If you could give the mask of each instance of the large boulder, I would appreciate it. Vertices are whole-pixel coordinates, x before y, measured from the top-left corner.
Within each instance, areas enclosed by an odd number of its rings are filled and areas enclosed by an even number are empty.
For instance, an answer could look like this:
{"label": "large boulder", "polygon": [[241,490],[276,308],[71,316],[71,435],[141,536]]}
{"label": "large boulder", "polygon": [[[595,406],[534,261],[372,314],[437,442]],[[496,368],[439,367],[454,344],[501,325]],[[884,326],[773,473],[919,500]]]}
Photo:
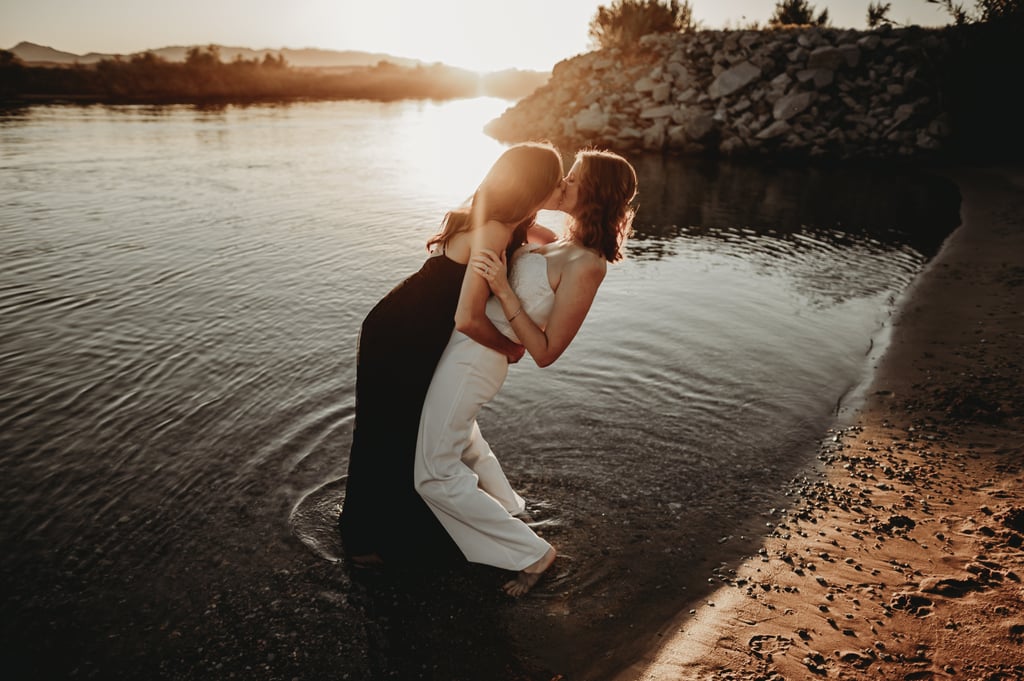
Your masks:
{"label": "large boulder", "polygon": [[577,113],[573,120],[577,131],[581,133],[596,133],[601,131],[608,123],[609,118],[607,114],[601,110],[597,104],[595,104]]}
{"label": "large boulder", "polygon": [[718,75],[708,89],[708,93],[712,99],[718,99],[732,94],[740,90],[761,77],[761,69],[748,61],[742,61]]}
{"label": "large boulder", "polygon": [[785,121],[790,119],[806,110],[813,103],[814,95],[812,92],[807,91],[791,94],[783,97],[776,101],[773,107],[773,117],[779,121]]}

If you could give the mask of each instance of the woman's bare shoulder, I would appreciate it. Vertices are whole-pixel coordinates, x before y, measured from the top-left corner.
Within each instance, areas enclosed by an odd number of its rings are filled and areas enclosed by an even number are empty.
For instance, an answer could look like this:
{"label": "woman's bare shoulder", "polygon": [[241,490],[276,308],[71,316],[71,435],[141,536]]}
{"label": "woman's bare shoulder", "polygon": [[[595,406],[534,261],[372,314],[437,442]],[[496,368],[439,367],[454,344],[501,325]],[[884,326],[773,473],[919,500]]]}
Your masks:
{"label": "woman's bare shoulder", "polygon": [[572,249],[566,263],[566,269],[577,276],[592,277],[602,278],[605,274],[607,269],[607,260],[600,254],[595,251],[573,243]]}
{"label": "woman's bare shoulder", "polygon": [[472,240],[472,233],[469,231],[454,234],[449,240],[445,247],[445,252],[448,257],[453,260],[460,263],[467,263],[470,257]]}

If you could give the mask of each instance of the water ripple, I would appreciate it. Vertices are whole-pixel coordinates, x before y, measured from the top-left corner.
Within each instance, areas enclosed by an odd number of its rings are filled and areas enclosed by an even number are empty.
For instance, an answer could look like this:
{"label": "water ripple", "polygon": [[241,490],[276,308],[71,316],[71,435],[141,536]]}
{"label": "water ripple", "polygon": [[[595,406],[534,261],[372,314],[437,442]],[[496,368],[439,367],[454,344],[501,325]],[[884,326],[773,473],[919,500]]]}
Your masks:
{"label": "water ripple", "polygon": [[[225,565],[251,562],[255,536],[272,564],[293,549],[289,532],[318,557],[335,562],[340,556],[336,527],[354,415],[355,349],[361,320],[377,300],[419,266],[442,214],[467,196],[501,147],[452,127],[445,114],[480,105],[471,103],[414,106],[337,103],[199,111],[190,107],[40,107],[0,116],[0,472],[0,531],[9,575],[65,570],[119,594],[147,574],[218,574]],[[866,368],[866,352],[901,293],[950,229],[941,192],[926,178],[840,169],[814,171],[636,158],[644,198],[626,260],[612,267],[577,338],[558,362],[542,371],[527,358],[513,368],[501,393],[480,415],[481,427],[514,482],[528,496],[536,528],[566,546],[551,592],[599,593],[622,574],[622,562],[595,560],[595,551],[663,542],[685,560],[705,525],[713,529],[789,472]],[[453,157],[439,155],[435,140],[450,138]],[[439,157],[456,167],[439,172]]]}

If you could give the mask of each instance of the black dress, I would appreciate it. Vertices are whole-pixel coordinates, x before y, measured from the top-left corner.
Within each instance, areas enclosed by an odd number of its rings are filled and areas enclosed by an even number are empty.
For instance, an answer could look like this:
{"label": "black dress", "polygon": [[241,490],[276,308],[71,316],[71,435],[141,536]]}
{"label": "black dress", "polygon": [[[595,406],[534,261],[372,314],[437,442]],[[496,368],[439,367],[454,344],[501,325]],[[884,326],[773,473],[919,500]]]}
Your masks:
{"label": "black dress", "polygon": [[461,555],[446,531],[414,488],[414,461],[422,405],[436,366],[454,328],[454,317],[466,268],[444,255],[428,257],[421,269],[396,286],[369,313],[362,324],[357,353],[356,410],[345,495],[339,525],[346,554],[361,555],[377,552],[387,562],[453,558]]}

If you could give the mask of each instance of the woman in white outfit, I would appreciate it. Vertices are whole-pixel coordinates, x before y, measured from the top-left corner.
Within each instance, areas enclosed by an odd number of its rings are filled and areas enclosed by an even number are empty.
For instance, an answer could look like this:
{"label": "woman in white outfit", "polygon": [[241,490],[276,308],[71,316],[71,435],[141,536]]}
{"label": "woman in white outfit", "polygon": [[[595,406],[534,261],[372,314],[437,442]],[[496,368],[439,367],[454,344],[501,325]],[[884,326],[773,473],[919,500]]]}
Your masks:
{"label": "woman in white outfit", "polygon": [[[518,572],[517,576],[502,587],[512,596],[523,596],[555,560],[555,550],[515,515],[524,511],[525,502],[512,488],[491,449],[480,433],[476,418],[481,408],[497,394],[509,370],[506,356],[472,340],[457,317],[456,328],[438,364],[424,402],[417,445],[414,476],[416,488],[469,561]],[[524,245],[513,253],[507,277],[505,256],[487,247],[475,247],[470,261],[473,270],[486,280],[494,295],[486,304],[486,315],[506,337],[524,346],[538,366],[544,367],[555,361],[569,345],[583,323],[606,272],[607,263],[621,260],[623,243],[631,228],[637,184],[635,170],[623,157],[608,151],[586,150],[579,152],[565,180],[565,191],[559,208],[571,217],[563,238],[543,245]]]}

